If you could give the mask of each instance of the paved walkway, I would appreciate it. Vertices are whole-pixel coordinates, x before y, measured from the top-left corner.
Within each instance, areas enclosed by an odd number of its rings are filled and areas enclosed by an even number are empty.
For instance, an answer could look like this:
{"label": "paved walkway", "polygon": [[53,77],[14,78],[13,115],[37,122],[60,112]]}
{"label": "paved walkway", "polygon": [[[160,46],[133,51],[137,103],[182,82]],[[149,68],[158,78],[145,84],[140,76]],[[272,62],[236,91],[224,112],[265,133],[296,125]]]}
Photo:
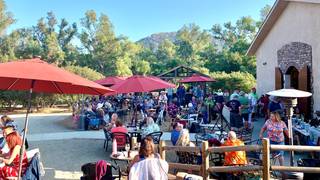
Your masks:
{"label": "paved walkway", "polygon": [[[27,136],[28,140],[28,141],[32,142],[33,141],[42,141],[59,140],[78,139],[90,139],[103,140],[105,139],[104,134],[102,130],[98,131],[81,131],[67,132],[47,133],[43,133],[31,134]],[[164,132],[161,138],[161,139],[166,141],[170,141],[171,135],[171,133],[169,132]],[[191,141],[195,141],[195,134],[190,134]]]}

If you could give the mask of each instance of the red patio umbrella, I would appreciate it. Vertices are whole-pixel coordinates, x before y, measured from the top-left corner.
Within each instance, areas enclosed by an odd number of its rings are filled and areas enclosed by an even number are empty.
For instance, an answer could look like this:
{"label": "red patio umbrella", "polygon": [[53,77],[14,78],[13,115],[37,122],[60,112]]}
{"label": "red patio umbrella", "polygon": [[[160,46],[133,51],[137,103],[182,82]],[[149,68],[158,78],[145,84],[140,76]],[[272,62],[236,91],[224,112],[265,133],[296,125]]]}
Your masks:
{"label": "red patio umbrella", "polygon": [[126,78],[124,77],[114,76],[111,76],[95,81],[97,83],[104,86],[110,86],[123,82]]}
{"label": "red patio umbrella", "polygon": [[65,94],[89,94],[94,95],[103,94],[114,91],[105,87],[74,74],[43,61],[38,58],[25,60],[16,61],[5,63],[0,63],[0,89],[5,90],[30,90],[31,86],[34,92],[56,93]]}
{"label": "red patio umbrella", "polygon": [[[111,89],[115,90],[116,93],[124,93],[141,92],[148,92],[161,89],[170,88],[174,88],[175,86],[174,84],[170,83],[169,83],[158,78],[153,76],[145,76],[139,75],[135,75],[133,76],[128,78],[124,81],[111,87]],[[115,93],[109,93],[105,95],[114,95]]]}
{"label": "red patio umbrella", "polygon": [[40,60],[39,58],[17,61],[5,63],[0,63],[0,89],[5,90],[29,90],[28,104],[24,128],[23,139],[23,147],[20,152],[20,161],[19,174],[18,179],[20,179],[21,173],[22,155],[24,151],[24,147],[26,135],[28,128],[28,115],[30,111],[31,105],[31,98],[32,92],[58,93],[63,94],[87,94],[96,95],[108,93],[114,91],[110,89],[76,75]]}
{"label": "red patio umbrella", "polygon": [[212,78],[207,77],[196,74],[191,75],[193,76],[187,77],[179,81],[181,83],[185,83],[200,82],[215,82],[216,80]]}

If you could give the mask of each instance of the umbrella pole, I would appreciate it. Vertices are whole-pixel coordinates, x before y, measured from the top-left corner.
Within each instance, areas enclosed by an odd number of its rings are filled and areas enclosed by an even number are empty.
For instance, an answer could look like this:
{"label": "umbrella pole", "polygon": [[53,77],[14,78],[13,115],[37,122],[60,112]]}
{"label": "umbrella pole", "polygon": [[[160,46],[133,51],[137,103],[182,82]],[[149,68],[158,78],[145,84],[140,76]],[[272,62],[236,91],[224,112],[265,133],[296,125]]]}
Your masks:
{"label": "umbrella pole", "polygon": [[28,116],[30,112],[31,106],[31,98],[32,94],[35,81],[36,80],[32,80],[31,87],[29,91],[28,98],[28,103],[26,115],[25,120],[23,136],[22,141],[22,146],[20,150],[19,165],[19,169],[18,180],[22,179],[21,178],[22,172],[22,166],[23,156],[25,149],[26,133],[27,135],[28,125],[29,118]]}

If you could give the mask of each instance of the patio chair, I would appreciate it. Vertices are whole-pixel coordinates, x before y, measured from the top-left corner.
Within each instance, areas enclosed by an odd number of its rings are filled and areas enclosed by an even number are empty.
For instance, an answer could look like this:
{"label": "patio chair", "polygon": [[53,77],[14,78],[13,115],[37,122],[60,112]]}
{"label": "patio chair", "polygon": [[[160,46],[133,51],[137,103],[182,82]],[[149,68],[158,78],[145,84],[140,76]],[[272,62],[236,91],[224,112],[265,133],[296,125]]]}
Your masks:
{"label": "patio chair", "polygon": [[192,119],[196,121],[198,121],[198,114],[189,114],[188,117],[188,119]]}
{"label": "patio chair", "polygon": [[246,143],[246,145],[250,143],[252,139],[253,127],[253,126],[248,129],[242,128],[234,129],[235,133],[236,133],[238,138],[244,142],[245,145]]}
{"label": "patio chair", "polygon": [[113,132],[115,133],[111,133],[112,141],[115,139],[116,139],[117,145],[117,150],[122,151],[124,151],[127,144],[129,144],[130,146],[130,150],[131,148],[130,137],[129,134],[120,132]]}
{"label": "patio chair", "polygon": [[105,151],[109,150],[108,149],[108,145],[110,140],[112,140],[110,132],[104,128],[103,129],[105,137],[104,146]]}
{"label": "patio chair", "polygon": [[160,140],[161,140],[161,135],[162,137],[163,132],[159,131],[158,132],[154,132],[147,135],[148,136],[152,137],[154,145],[155,144],[159,144]]}
{"label": "patio chair", "polygon": [[[256,150],[258,151],[250,151],[246,152],[247,159],[249,164],[256,165],[262,165],[262,161],[261,157],[262,151],[260,150]],[[255,140],[251,140],[251,141],[246,143],[246,145],[257,145],[261,146],[262,144],[262,143],[261,139],[257,139]]]}

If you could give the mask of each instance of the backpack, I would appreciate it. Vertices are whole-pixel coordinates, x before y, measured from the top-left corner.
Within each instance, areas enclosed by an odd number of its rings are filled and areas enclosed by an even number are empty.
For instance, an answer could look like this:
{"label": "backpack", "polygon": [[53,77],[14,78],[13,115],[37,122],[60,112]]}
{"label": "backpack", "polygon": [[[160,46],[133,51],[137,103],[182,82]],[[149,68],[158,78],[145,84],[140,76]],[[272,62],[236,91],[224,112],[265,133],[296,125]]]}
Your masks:
{"label": "backpack", "polygon": [[94,180],[96,177],[96,173],[95,171],[96,167],[96,163],[87,163],[81,166],[81,170],[83,173],[83,177],[82,175],[81,180]]}
{"label": "backpack", "polygon": [[[90,162],[92,163],[87,163],[81,166],[81,170],[83,173],[83,177],[82,175],[81,180],[95,180],[96,178],[96,162]],[[112,166],[107,165],[107,171],[103,177],[102,176],[101,180],[111,180],[113,179],[112,170]]]}

